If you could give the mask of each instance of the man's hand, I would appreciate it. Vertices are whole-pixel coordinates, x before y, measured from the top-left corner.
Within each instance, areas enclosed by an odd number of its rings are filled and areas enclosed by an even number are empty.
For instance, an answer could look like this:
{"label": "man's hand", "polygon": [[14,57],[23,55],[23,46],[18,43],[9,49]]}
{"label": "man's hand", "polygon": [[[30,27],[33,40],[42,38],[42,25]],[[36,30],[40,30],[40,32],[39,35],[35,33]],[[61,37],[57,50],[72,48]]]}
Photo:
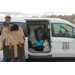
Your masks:
{"label": "man's hand", "polygon": [[0,31],[2,31],[3,27],[4,26],[0,26]]}
{"label": "man's hand", "polygon": [[23,30],[26,28],[22,27]]}
{"label": "man's hand", "polygon": [[0,50],[4,50],[2,49],[0,49]]}
{"label": "man's hand", "polygon": [[1,42],[0,44],[0,50],[4,50],[3,49],[1,46]]}

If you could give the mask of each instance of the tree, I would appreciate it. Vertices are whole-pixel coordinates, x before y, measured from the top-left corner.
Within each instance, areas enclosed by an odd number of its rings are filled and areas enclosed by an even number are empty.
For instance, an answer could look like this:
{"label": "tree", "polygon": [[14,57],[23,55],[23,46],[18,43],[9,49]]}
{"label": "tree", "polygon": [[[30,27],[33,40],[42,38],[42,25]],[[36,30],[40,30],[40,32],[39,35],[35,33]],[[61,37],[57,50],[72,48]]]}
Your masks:
{"label": "tree", "polygon": [[60,15],[58,17],[63,19],[63,17],[64,16]]}
{"label": "tree", "polygon": [[52,15],[49,17],[56,18],[58,17],[56,15]]}

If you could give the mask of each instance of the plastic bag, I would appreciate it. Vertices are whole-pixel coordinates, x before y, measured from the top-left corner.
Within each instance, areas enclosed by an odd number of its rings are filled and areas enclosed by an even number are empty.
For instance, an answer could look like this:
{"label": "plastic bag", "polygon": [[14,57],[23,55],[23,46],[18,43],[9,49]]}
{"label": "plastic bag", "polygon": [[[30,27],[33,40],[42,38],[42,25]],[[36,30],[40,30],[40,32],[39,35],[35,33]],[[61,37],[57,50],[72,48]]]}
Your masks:
{"label": "plastic bag", "polygon": [[41,45],[45,42],[42,40],[37,42],[36,41],[36,45]]}
{"label": "plastic bag", "polygon": [[35,35],[34,32],[31,32],[29,36],[31,40],[32,39],[36,36]]}
{"label": "plastic bag", "polygon": [[34,32],[31,32],[29,36],[29,37],[31,41],[31,42],[36,43],[36,40]]}
{"label": "plastic bag", "polygon": [[43,45],[44,47],[49,46],[49,43],[45,42],[47,43],[43,43]]}
{"label": "plastic bag", "polygon": [[43,28],[41,27],[39,27],[34,30],[36,39],[38,41],[46,39],[45,38],[45,32]]}
{"label": "plastic bag", "polygon": [[49,46],[46,46],[43,50],[43,52],[50,52],[50,50]]}
{"label": "plastic bag", "polygon": [[48,39],[47,40],[46,38],[45,43],[48,43]]}

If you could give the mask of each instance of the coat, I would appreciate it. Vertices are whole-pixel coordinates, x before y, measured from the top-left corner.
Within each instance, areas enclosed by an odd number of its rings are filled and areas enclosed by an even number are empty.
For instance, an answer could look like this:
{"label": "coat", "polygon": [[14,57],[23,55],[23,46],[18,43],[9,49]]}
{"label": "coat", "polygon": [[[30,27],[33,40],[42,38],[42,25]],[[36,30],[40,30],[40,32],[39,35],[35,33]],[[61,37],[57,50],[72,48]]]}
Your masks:
{"label": "coat", "polygon": [[1,42],[0,49],[4,48],[3,47],[3,45],[5,45],[4,50],[4,57],[7,58],[13,58],[21,56],[24,56],[25,54],[24,47],[25,41],[25,37],[23,31],[21,27],[20,26],[18,31],[10,31],[10,26],[5,26],[2,31],[1,38]]}

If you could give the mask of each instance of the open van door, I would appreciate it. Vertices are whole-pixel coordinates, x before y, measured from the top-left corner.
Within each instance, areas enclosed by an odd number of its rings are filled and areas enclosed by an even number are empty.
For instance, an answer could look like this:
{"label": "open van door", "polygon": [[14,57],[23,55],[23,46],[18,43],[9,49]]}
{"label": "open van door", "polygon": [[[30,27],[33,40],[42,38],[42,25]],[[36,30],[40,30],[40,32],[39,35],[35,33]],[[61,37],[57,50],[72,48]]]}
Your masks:
{"label": "open van door", "polygon": [[[52,51],[51,51],[52,44],[51,44],[51,37],[52,37],[52,34],[51,34],[51,23],[50,20],[47,19],[44,19],[44,18],[43,19],[39,19],[39,18],[31,18],[31,19],[29,18],[29,19],[25,19],[26,20],[26,26],[27,26],[27,40],[26,40],[27,42],[26,42],[26,46],[24,46],[29,48],[26,48],[26,51],[25,51],[26,53],[25,54],[26,54],[26,57],[27,55],[36,57],[35,56],[52,56]],[[50,49],[49,52],[44,52],[43,50],[44,50],[44,47],[42,43],[41,45],[36,44],[38,42],[39,43],[39,41],[38,40],[36,40],[34,42],[36,42],[35,44],[34,43],[32,43],[33,41],[31,40],[30,35],[32,33],[32,35],[34,35],[34,33],[37,34],[37,33],[35,33],[35,30],[40,27],[42,27],[42,29],[44,29],[45,32],[47,29],[49,29],[49,35],[50,36],[48,42],[50,46],[49,47]],[[30,31],[28,31],[28,28]],[[33,34],[32,32],[34,32]],[[45,40],[43,40],[45,42]],[[38,39],[36,38],[36,39]],[[31,32],[32,31],[32,32]],[[29,32],[30,32],[30,33]],[[39,34],[40,35],[40,34]],[[31,36],[32,37],[32,36]],[[35,36],[36,37],[36,36]],[[37,36],[38,37],[38,36]],[[45,36],[46,37],[46,36]],[[32,42],[31,41],[32,41]],[[37,42],[36,41],[37,41]]]}

